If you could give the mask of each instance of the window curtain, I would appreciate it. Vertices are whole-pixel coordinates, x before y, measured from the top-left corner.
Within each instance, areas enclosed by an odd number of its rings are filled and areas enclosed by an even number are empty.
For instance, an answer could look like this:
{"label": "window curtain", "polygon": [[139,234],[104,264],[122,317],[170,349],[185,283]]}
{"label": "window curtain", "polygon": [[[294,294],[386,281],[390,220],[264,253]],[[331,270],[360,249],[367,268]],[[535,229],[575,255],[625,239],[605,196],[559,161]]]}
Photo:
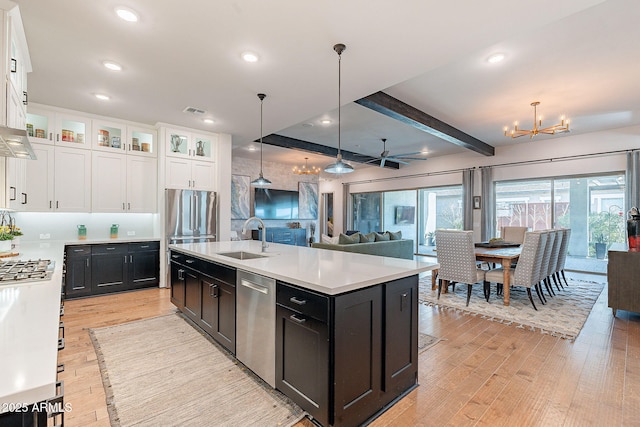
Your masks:
{"label": "window curtain", "polygon": [[463,203],[463,230],[473,230],[473,191],[474,169],[465,169],[462,174]]}
{"label": "window curtain", "polygon": [[640,207],[640,151],[636,150],[627,153],[627,162],[626,177],[625,194],[626,208],[627,212],[631,207]]}
{"label": "window curtain", "polygon": [[492,167],[483,167],[481,170],[481,195],[482,199],[481,222],[481,240],[486,241],[495,236],[495,204],[493,186]]}

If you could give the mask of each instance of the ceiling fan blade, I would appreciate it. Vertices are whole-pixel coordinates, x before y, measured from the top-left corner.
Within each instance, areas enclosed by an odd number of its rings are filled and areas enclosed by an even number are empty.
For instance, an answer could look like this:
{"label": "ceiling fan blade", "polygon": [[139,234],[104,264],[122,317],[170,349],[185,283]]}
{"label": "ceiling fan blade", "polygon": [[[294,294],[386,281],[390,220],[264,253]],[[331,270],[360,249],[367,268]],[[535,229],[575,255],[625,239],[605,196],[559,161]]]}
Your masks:
{"label": "ceiling fan blade", "polygon": [[416,155],[423,154],[422,152],[412,152],[410,153],[406,153],[389,156],[390,158],[394,158],[410,156]]}
{"label": "ceiling fan blade", "polygon": [[381,160],[381,158],[377,158],[370,160],[366,162],[364,162],[364,164],[375,163]]}
{"label": "ceiling fan blade", "polygon": [[393,159],[394,162],[406,165],[410,164],[409,163],[409,162],[399,159],[395,158],[397,159]]}
{"label": "ceiling fan blade", "polygon": [[386,157],[382,157],[380,160],[380,167],[383,168],[385,164],[386,160]]}
{"label": "ceiling fan blade", "polygon": [[427,158],[408,157],[407,157],[393,157],[388,159],[396,161],[401,160],[427,160]]}

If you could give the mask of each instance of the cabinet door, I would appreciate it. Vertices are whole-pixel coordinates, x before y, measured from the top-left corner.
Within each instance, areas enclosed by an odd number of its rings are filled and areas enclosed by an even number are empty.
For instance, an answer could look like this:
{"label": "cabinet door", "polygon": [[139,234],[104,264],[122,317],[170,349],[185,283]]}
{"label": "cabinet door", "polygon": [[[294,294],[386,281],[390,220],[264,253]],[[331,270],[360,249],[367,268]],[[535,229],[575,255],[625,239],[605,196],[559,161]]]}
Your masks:
{"label": "cabinet door", "polygon": [[171,262],[171,301],[176,307],[182,311],[184,309],[185,293],[185,289],[184,268],[177,263]]}
{"label": "cabinet door", "polygon": [[7,85],[7,126],[18,129],[25,129],[26,122],[24,100],[24,95],[20,89],[19,93],[18,90],[10,81]]}
{"label": "cabinet door", "polygon": [[121,123],[92,120],[93,135],[91,139],[92,147],[95,150],[124,153],[127,144],[126,125]]}
{"label": "cabinet door", "polygon": [[55,147],[55,167],[54,171],[55,199],[54,209],[58,211],[71,212],[90,212],[91,208],[91,152],[86,150],[79,150],[62,147]]}
{"label": "cabinet door", "polygon": [[128,154],[132,155],[150,157],[157,157],[157,151],[158,153],[156,138],[156,130],[147,128],[135,127],[131,126],[127,128],[127,140],[126,149]]}
{"label": "cabinet door", "polygon": [[[127,269],[127,253],[122,253],[116,248],[114,254],[95,254],[97,246],[93,248],[94,253],[92,256],[92,278],[91,282],[92,286],[92,294],[99,294],[123,291],[127,289],[126,279]],[[108,250],[111,246],[104,248]]]}
{"label": "cabinet door", "polygon": [[175,129],[166,129],[165,134],[165,153],[167,157],[178,157],[187,158],[191,157],[191,147],[190,143],[191,137],[189,133]]}
{"label": "cabinet door", "polygon": [[45,110],[41,110],[36,107],[30,107],[26,115],[27,130],[30,142],[44,144],[54,144],[55,135],[55,117],[53,113]]}
{"label": "cabinet door", "polygon": [[152,251],[142,251],[129,253],[129,267],[128,275],[129,287],[132,289],[136,289],[155,286],[159,284],[159,250],[154,250]]}
{"label": "cabinet door", "polygon": [[192,188],[199,190],[208,190],[215,191],[216,188],[215,181],[214,165],[212,163],[208,163],[199,161],[191,161],[191,170]]}
{"label": "cabinet door", "polygon": [[217,149],[217,135],[202,135],[194,134],[191,138],[192,142],[191,155],[197,160],[211,162],[215,162],[215,153]]}
{"label": "cabinet door", "polygon": [[416,385],[417,381],[418,365],[417,338],[418,330],[418,304],[417,300],[418,282],[418,276],[412,276],[385,283],[385,331],[383,379],[383,385],[384,397],[382,402],[383,406],[390,402],[401,393]]}
{"label": "cabinet door", "polygon": [[59,113],[55,117],[56,123],[55,130],[56,128],[55,144],[58,145],[76,148],[89,149],[91,148],[91,120],[87,117],[67,115]]}
{"label": "cabinet door", "polygon": [[91,294],[91,255],[75,256],[67,255],[65,262],[66,271],[65,274],[65,297],[69,298],[87,296]]}
{"label": "cabinet door", "polygon": [[329,416],[329,353],[328,324],[316,320],[311,317],[302,315],[278,304],[276,310],[276,387],[300,406],[323,425],[330,425]]}
{"label": "cabinet door", "polygon": [[110,152],[92,151],[92,191],[91,189],[92,200],[91,208],[92,212],[126,212],[127,202],[127,158],[123,153],[117,152]]}
{"label": "cabinet door", "polygon": [[27,161],[32,161],[30,160],[15,158],[6,158],[6,173],[8,193],[7,195],[8,207],[14,210],[19,211],[27,210],[28,198],[26,180],[26,175]]}
{"label": "cabinet door", "polygon": [[32,144],[33,150],[37,158],[36,160],[28,160],[26,163],[26,191],[28,195],[28,210],[31,212],[42,212],[53,211],[54,207],[54,169],[55,161],[54,148],[52,145]]}
{"label": "cabinet door", "polygon": [[166,162],[165,188],[187,189],[191,189],[191,160],[185,159],[171,158],[167,157]]}
{"label": "cabinet door", "polygon": [[332,424],[342,424],[357,425],[362,423],[372,414],[378,411],[381,407],[380,403],[382,371],[382,285],[335,297],[334,329],[335,336],[335,378],[340,380],[335,383],[334,398],[334,418]]}
{"label": "cabinet door", "polygon": [[235,354],[236,314],[236,290],[234,285],[221,281],[216,281],[217,289],[214,288],[217,293],[216,299],[217,305],[217,315],[213,337],[223,346]]}
{"label": "cabinet door", "polygon": [[127,156],[126,176],[127,212],[144,213],[157,213],[157,159],[144,157],[131,156]]}
{"label": "cabinet door", "polygon": [[198,272],[189,268],[185,268],[184,274],[185,282],[185,296],[184,313],[197,323],[201,316],[201,297],[200,276]]}

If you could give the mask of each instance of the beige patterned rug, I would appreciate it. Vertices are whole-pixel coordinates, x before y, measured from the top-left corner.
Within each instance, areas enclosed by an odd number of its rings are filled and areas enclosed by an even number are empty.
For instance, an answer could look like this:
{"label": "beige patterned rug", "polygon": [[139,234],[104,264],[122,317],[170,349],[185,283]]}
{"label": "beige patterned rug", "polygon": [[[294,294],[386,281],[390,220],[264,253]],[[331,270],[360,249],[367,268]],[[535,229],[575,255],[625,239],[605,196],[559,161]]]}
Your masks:
{"label": "beige patterned rug", "polygon": [[488,304],[484,297],[482,284],[474,284],[470,303],[466,308],[466,285],[457,286],[454,294],[449,286],[449,293],[443,294],[437,300],[437,290],[431,290],[431,277],[420,278],[419,287],[419,299],[421,303],[459,311],[491,320],[553,335],[572,340],[576,338],[583,326],[592,308],[606,284],[568,279],[569,285],[559,291],[554,287],[556,297],[548,297],[546,289],[544,290],[547,301],[545,305],[541,304],[536,292],[532,290],[533,297],[538,311],[534,310],[524,287],[511,287],[510,300],[510,306],[504,306],[502,296],[496,296],[496,285],[492,283],[491,294]]}
{"label": "beige patterned rug", "polygon": [[120,325],[90,330],[100,365],[112,426],[234,426],[284,426],[294,424],[304,416],[304,412],[280,393],[272,389],[256,377],[216,344],[210,341],[178,315],[172,314]]}

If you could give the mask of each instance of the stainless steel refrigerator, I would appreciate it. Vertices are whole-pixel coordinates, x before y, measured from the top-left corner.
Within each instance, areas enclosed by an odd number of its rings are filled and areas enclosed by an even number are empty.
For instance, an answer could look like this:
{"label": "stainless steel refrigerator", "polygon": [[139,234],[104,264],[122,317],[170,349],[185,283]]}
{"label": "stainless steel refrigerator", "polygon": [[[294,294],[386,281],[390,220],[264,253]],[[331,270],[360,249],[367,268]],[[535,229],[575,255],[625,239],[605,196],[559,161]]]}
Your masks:
{"label": "stainless steel refrigerator", "polygon": [[216,192],[176,189],[165,189],[166,223],[166,236],[168,244],[216,241],[218,234],[218,201]]}

